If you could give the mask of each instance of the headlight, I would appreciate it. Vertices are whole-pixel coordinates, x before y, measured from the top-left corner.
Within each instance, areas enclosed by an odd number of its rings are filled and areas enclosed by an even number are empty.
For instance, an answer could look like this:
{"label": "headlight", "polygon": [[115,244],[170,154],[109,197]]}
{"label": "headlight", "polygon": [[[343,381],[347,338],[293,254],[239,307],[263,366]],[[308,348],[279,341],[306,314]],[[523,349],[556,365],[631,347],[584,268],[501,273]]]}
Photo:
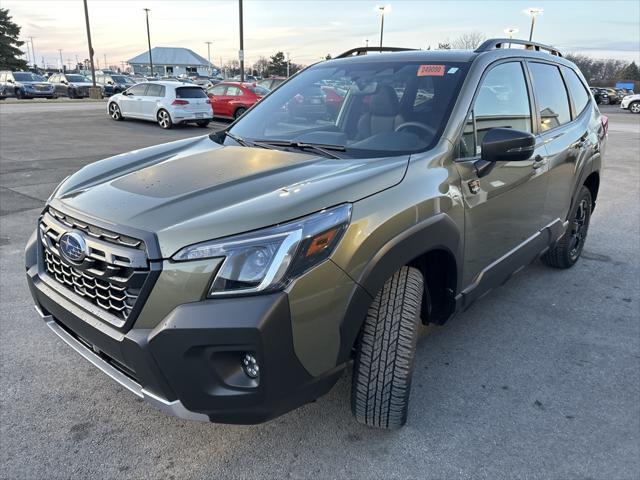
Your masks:
{"label": "headlight", "polygon": [[336,247],[349,223],[351,214],[351,204],[344,204],[277,226],[225,239],[210,241],[186,247],[181,250],[171,258],[175,261],[184,261],[211,258],[225,258],[213,281],[209,292],[210,296],[234,295],[272,290],[284,287],[290,279],[301,274],[326,259]]}

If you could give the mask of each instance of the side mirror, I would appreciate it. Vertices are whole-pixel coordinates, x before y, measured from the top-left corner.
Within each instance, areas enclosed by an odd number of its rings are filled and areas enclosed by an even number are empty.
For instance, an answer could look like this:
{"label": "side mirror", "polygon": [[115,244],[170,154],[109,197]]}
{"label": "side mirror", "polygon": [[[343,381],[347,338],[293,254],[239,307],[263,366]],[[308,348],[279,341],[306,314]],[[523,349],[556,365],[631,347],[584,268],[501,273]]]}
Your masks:
{"label": "side mirror", "polygon": [[10,79],[7,79],[7,82],[10,83],[14,83],[14,80]]}
{"label": "side mirror", "polygon": [[61,82],[59,83],[63,84],[68,85],[68,82],[65,80],[61,80]]}
{"label": "side mirror", "polygon": [[524,161],[530,159],[534,152],[535,148],[535,137],[530,133],[508,128],[493,128],[486,133],[481,144],[481,160],[488,162],[507,161]]}
{"label": "side mirror", "polygon": [[112,81],[108,81],[107,83],[108,85],[112,85],[115,83]]}

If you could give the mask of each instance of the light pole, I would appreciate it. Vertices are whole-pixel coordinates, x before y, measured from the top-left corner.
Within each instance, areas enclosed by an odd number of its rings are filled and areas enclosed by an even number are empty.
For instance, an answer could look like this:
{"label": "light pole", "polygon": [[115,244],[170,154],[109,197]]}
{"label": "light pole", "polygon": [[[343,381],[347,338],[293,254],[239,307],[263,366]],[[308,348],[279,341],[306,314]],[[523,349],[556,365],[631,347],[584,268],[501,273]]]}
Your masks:
{"label": "light pole", "polygon": [[380,50],[382,49],[383,43],[384,18],[385,14],[391,11],[391,6],[389,5],[385,5],[387,6],[379,6],[375,7],[375,11],[376,11],[380,14],[381,18],[380,39]]}
{"label": "light pole", "polygon": [[94,62],[93,58],[94,56],[94,51],[92,45],[90,29],[89,16],[88,11],[87,0],[83,0],[84,7],[87,36],[89,51],[89,56],[91,69],[92,79],[92,86],[90,90],[90,97],[96,99],[101,98],[101,93],[100,89],[96,86],[96,82]]}
{"label": "light pole", "polygon": [[27,64],[28,66],[31,62],[31,53],[29,47],[29,40],[25,38],[24,42],[26,46],[26,56]]}
{"label": "light pole", "polygon": [[[504,30],[504,33],[508,34],[510,41],[513,37],[513,33],[514,34],[519,32],[519,29],[514,27],[509,27]],[[509,45],[509,48],[511,48],[511,42]]]}
{"label": "light pole", "polygon": [[240,46],[239,54],[240,68],[240,82],[244,82],[244,61],[243,26],[243,4],[242,0],[239,0],[239,24]]}
{"label": "light pole", "polygon": [[108,65],[106,54],[103,54],[104,60],[104,68],[107,69],[109,68]]}
{"label": "light pole", "polygon": [[148,42],[149,59],[150,69],[150,76],[154,76],[152,57],[151,46],[150,37],[149,20],[148,16],[150,9],[146,8],[144,8],[145,13],[146,17],[146,23]]}
{"label": "light pole", "polygon": [[34,45],[33,41],[33,37],[29,37],[31,45],[33,62],[33,66],[36,70],[37,72],[37,61],[35,53]]}
{"label": "light pole", "polygon": [[287,75],[286,73],[287,79],[290,75],[290,52],[287,52],[286,55],[287,67]]}
{"label": "light pole", "polygon": [[365,39],[365,45],[368,49],[369,45],[369,39]]}
{"label": "light pole", "polygon": [[530,30],[529,41],[533,40],[532,39],[536,16],[543,13],[543,9],[541,8],[529,8],[523,11],[525,13],[531,17],[531,25]]}
{"label": "light pole", "polygon": [[60,68],[60,72],[63,72],[64,68],[63,58],[62,54],[62,50],[60,49],[58,49],[59,54]]}
{"label": "light pole", "polygon": [[210,41],[206,41],[208,42],[204,42],[207,44],[208,60],[208,65],[209,75],[211,75],[212,71],[212,69],[210,57],[210,46],[212,42]]}

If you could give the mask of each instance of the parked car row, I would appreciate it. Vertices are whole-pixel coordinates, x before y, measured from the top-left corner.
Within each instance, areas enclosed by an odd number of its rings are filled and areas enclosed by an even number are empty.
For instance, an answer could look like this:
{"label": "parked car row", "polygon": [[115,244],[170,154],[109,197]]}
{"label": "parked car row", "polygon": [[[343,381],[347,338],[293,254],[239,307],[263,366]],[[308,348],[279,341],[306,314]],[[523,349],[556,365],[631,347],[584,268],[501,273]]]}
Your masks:
{"label": "parked car row", "polygon": [[634,94],[634,91],[629,89],[608,87],[604,88],[600,87],[589,87],[592,93],[597,104],[620,104],[625,96],[632,95]]}

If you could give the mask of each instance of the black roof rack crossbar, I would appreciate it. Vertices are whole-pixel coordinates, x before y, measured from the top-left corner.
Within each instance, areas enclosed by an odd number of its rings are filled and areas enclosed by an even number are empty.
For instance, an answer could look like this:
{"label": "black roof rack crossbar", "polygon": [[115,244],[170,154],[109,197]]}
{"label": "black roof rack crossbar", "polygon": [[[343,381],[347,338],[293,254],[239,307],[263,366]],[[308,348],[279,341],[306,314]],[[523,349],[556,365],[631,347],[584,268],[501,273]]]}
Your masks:
{"label": "black roof rack crossbar", "polygon": [[482,43],[474,52],[483,52],[501,48],[505,48],[505,44],[511,44],[524,45],[527,49],[537,51],[545,51],[556,56],[563,57],[559,50],[551,46],[525,40],[519,39],[498,38],[496,39],[489,39]]}
{"label": "black roof rack crossbar", "polygon": [[334,58],[345,58],[353,56],[357,56],[366,55],[367,52],[390,52],[409,51],[413,51],[417,49],[398,47],[357,47],[344,52],[336,57]]}

